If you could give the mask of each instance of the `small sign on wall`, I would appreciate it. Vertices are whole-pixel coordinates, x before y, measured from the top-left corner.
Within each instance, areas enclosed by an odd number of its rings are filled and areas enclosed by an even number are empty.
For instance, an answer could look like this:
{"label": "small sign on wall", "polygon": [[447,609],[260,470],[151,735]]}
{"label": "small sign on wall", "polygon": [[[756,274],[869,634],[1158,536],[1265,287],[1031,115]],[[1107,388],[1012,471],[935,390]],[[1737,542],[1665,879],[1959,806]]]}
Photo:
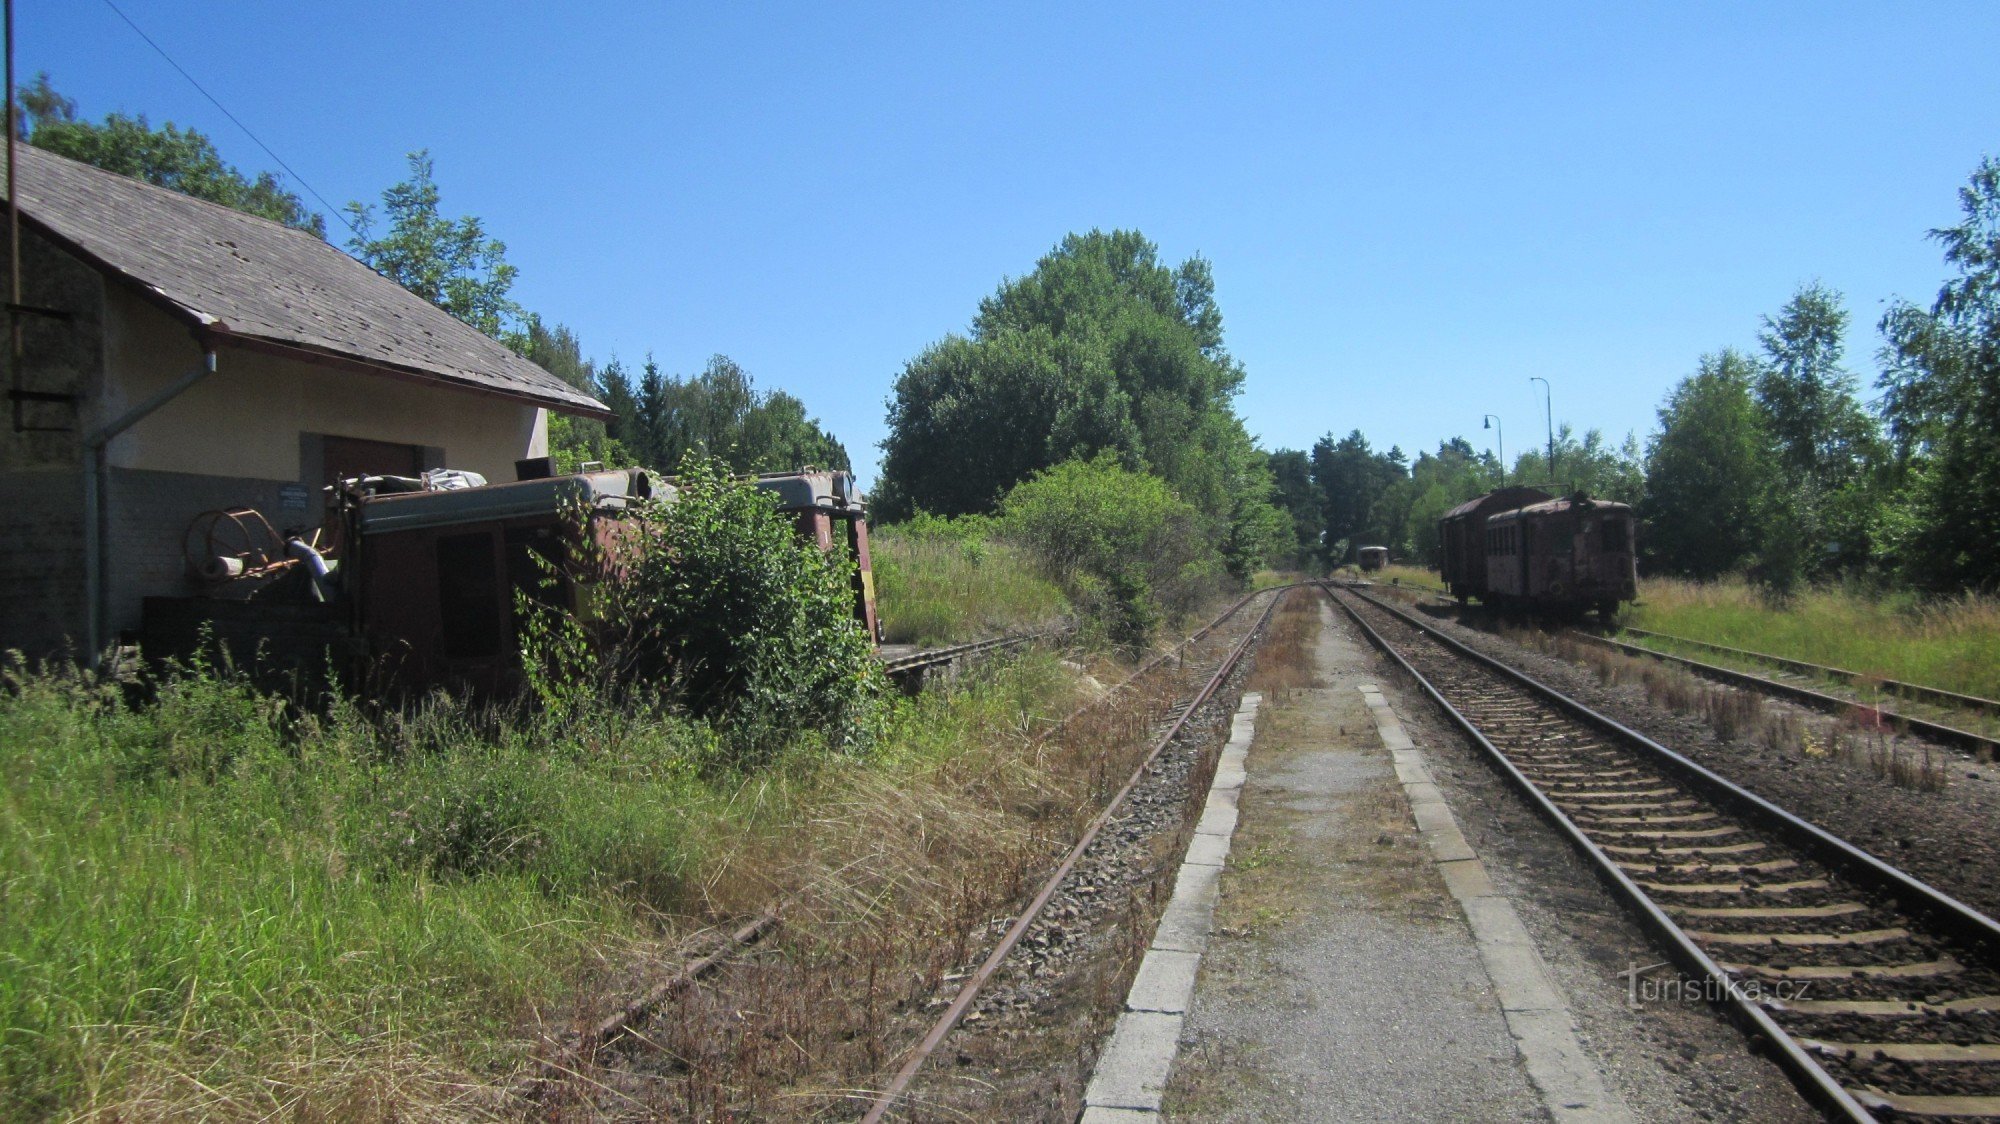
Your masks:
{"label": "small sign on wall", "polygon": [[308,507],[310,492],[304,484],[293,483],[283,485],[279,490],[282,509],[287,512],[305,512]]}

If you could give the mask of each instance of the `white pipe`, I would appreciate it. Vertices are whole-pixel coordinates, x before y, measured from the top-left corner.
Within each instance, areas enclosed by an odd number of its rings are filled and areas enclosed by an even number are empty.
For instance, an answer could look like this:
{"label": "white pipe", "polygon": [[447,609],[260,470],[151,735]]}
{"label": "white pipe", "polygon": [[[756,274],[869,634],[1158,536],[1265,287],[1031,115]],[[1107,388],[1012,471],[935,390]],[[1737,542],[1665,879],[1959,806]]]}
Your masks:
{"label": "white pipe", "polygon": [[84,511],[85,617],[86,657],[91,667],[100,667],[106,645],[105,626],[107,614],[102,535],[105,452],[110,441],[217,369],[217,354],[212,348],[205,349],[202,360],[190,370],[113,421],[86,435],[83,452]]}

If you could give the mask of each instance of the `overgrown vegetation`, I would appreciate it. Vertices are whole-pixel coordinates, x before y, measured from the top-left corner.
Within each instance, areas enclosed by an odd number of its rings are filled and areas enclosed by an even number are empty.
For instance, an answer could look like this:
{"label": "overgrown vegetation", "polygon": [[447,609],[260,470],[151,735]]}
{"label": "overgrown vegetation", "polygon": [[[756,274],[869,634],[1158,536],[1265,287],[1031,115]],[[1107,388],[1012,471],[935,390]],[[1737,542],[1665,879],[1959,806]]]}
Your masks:
{"label": "overgrown vegetation", "polygon": [[1929,600],[1914,594],[1884,596],[1873,590],[1827,586],[1804,591],[1781,606],[1774,606],[1753,586],[1741,578],[1708,583],[1653,578],[1642,582],[1640,599],[1622,618],[1630,626],[1675,635],[1991,698],[2000,697],[2000,604],[1993,597],[1968,594],[1945,600]]}
{"label": "overgrown vegetation", "polygon": [[992,519],[972,515],[951,519],[920,513],[917,517],[873,532],[873,562],[879,609],[888,642],[931,646],[970,641],[1014,631],[1038,631],[1062,623],[1071,613],[1069,601],[1020,546],[999,538]]}
{"label": "overgrown vegetation", "polygon": [[[155,701],[133,704],[120,689],[75,673],[9,667],[0,696],[0,868],[8,871],[0,936],[0,1097],[11,1119],[88,1114],[148,1118],[278,1111],[349,1119],[402,1118],[450,1103],[482,1103],[522,1065],[535,1023],[561,1024],[574,997],[627,957],[784,890],[808,851],[799,826],[844,817],[857,791],[896,791],[936,812],[959,796],[966,770],[1025,768],[1011,758],[1021,715],[1059,710],[1068,690],[1052,659],[1033,658],[952,695],[891,704],[873,755],[862,761],[793,750],[751,773],[717,766],[717,729],[661,709],[593,703],[555,720],[434,698],[409,714],[371,717],[349,702],[304,718],[217,669],[197,667],[159,682]],[[832,850],[809,854],[823,897],[863,875]],[[880,846],[881,830],[843,846]]]}

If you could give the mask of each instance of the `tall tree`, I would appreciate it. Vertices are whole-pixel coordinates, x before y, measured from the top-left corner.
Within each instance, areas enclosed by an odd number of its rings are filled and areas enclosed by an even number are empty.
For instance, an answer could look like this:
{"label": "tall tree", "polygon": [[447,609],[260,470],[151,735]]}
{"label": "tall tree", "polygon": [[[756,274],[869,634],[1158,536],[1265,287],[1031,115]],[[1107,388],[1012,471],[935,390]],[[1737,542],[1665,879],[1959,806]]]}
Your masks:
{"label": "tall tree", "polygon": [[1390,522],[1382,518],[1381,502],[1391,486],[1407,477],[1405,456],[1397,447],[1381,453],[1374,451],[1365,436],[1357,429],[1336,441],[1330,432],[1315,443],[1311,453],[1312,479],[1322,502],[1323,553],[1327,562],[1337,564],[1349,560],[1364,538],[1389,546]]}
{"label": "tall tree", "polygon": [[1269,471],[1273,481],[1275,505],[1290,518],[1295,555],[1302,561],[1317,554],[1321,532],[1321,499],[1312,479],[1310,456],[1305,450],[1279,449],[1269,454]]}
{"label": "tall tree", "polygon": [[1887,523],[1884,551],[1909,578],[1933,589],[1975,588],[2000,589],[2000,502],[2000,160],[1983,159],[1959,194],[1962,216],[1958,225],[1931,231],[1958,274],[1947,281],[1928,310],[1900,301],[1882,318],[1885,407],[1898,457],[1899,493]]}
{"label": "tall tree", "polygon": [[144,115],[109,114],[99,123],[80,119],[76,102],[56,91],[44,71],[30,84],[18,88],[19,137],[31,145],[110,171],[269,219],[325,237],[325,221],[296,194],[284,189],[273,172],[260,172],[253,180],[223,161],[211,138],[196,130],[179,128],[170,122],[155,130]]}
{"label": "tall tree", "polygon": [[1157,248],[1139,232],[1094,232],[1066,237],[1025,276],[1008,280],[981,303],[968,336],[950,335],[909,362],[893,389],[879,503],[892,516],[919,509],[945,514],[989,511],[1008,489],[1035,472],[1063,461],[1109,453],[1124,467],[1158,474],[1200,512],[1215,541],[1233,534],[1241,520],[1264,525],[1269,481],[1231,404],[1244,372],[1223,346],[1223,323],[1208,262],[1196,257],[1173,269],[1160,262]]}
{"label": "tall tree", "polygon": [[1874,515],[1870,472],[1880,453],[1878,425],[1856,399],[1857,379],[1841,366],[1848,315],[1840,294],[1816,283],[1801,288],[1775,317],[1765,317],[1759,339],[1765,355],[1753,388],[1773,457],[1773,491],[1765,498],[1765,525],[1787,527],[1785,535],[1768,538],[1758,568],[1768,584],[1784,588],[1843,565],[1860,565],[1868,556],[1868,529]]}
{"label": "tall tree", "polygon": [[1701,358],[1697,372],[1679,382],[1658,412],[1660,430],[1648,446],[1642,513],[1647,531],[1644,547],[1650,568],[1709,580],[1750,561],[1761,539],[1756,519],[1769,472],[1759,415],[1752,391],[1762,373],[1755,361],[1731,348]]}
{"label": "tall tree", "polygon": [[505,260],[505,244],[487,235],[483,222],[476,217],[445,218],[440,211],[441,196],[434,178],[434,163],[427,150],[408,154],[410,178],[385,190],[381,203],[389,227],[381,238],[373,238],[375,207],[352,201],[346,209],[356,233],[348,243],[349,250],[365,264],[485,334],[521,350],[528,344],[522,327],[523,311],[508,295],[519,271]]}

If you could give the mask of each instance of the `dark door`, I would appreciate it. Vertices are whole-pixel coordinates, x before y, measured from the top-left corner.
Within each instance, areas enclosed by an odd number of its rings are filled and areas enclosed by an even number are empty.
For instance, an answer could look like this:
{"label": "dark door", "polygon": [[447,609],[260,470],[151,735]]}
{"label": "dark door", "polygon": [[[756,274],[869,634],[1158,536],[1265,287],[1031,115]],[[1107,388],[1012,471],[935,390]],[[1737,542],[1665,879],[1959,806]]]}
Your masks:
{"label": "dark door", "polygon": [[327,436],[323,440],[322,483],[332,483],[343,478],[361,475],[419,476],[424,470],[422,447],[347,437]]}

